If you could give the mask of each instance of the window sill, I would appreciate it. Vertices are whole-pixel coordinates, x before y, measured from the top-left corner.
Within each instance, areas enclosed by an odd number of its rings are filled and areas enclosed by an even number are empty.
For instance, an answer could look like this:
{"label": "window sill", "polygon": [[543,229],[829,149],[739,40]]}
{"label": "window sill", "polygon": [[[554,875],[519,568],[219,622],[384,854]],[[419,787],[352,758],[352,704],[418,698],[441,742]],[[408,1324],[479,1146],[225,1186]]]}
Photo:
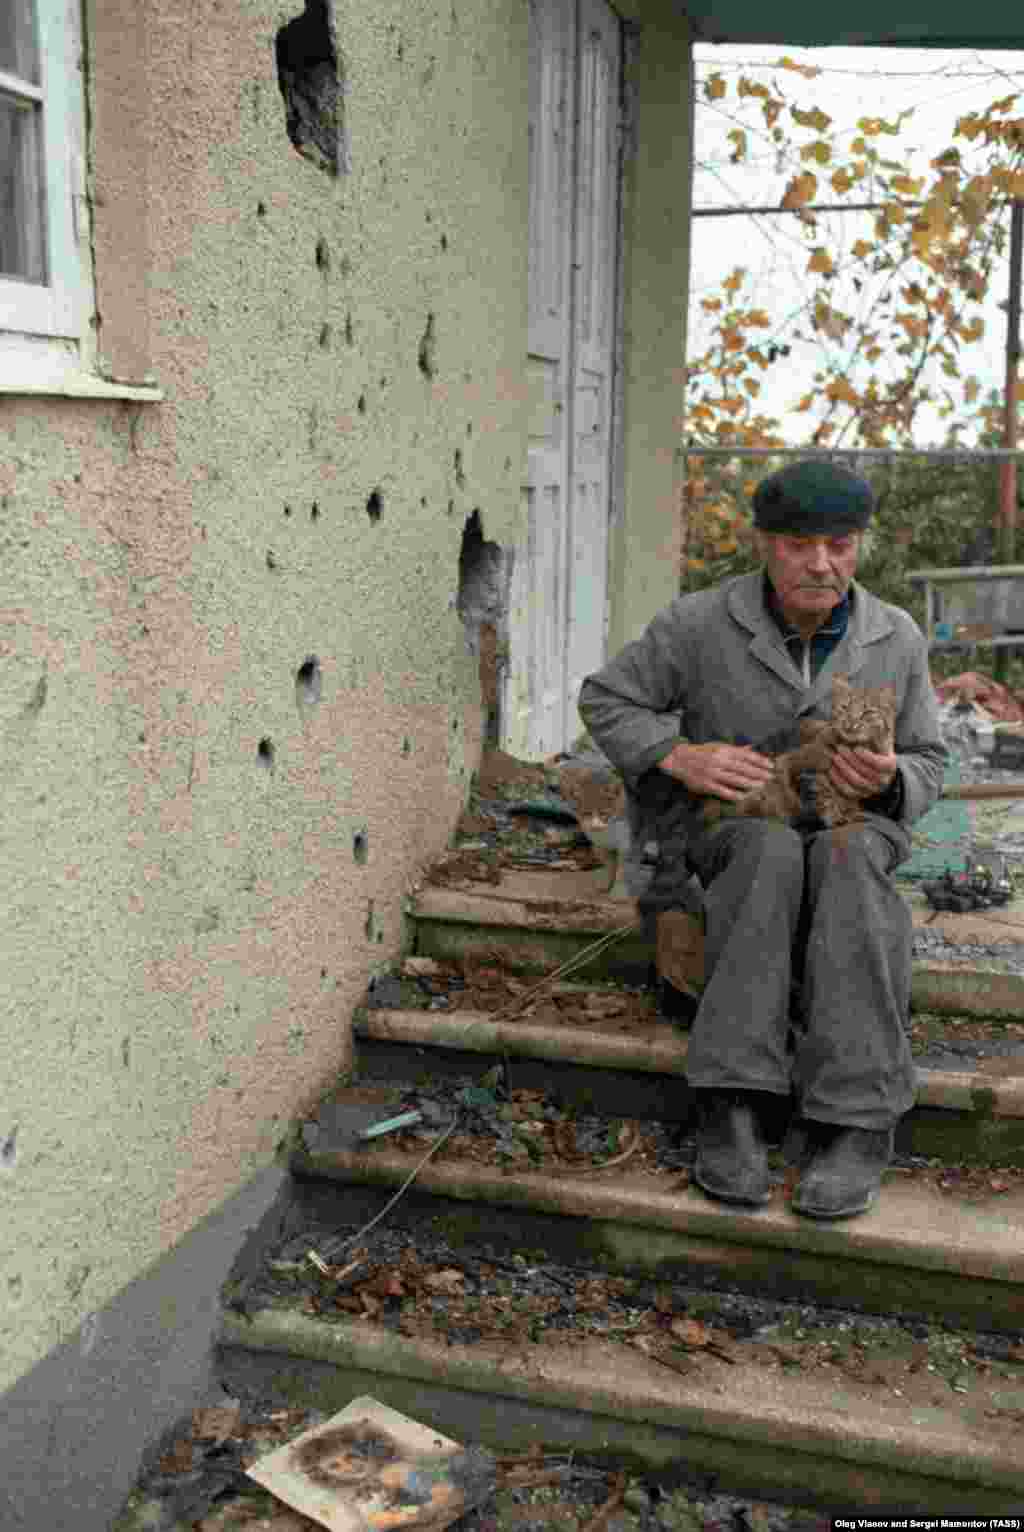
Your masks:
{"label": "window sill", "polygon": [[123,400],[158,403],[164,399],[164,391],[155,385],[114,382],[85,372],[66,372],[50,376],[19,378],[15,376],[7,377],[0,370],[0,395],[44,396],[105,400]]}

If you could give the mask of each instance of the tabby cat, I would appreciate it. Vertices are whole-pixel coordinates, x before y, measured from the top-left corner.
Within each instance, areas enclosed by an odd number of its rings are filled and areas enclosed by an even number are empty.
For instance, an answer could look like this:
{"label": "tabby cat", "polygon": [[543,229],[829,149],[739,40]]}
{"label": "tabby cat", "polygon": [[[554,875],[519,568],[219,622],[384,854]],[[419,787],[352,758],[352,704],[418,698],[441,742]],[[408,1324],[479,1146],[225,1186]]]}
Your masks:
{"label": "tabby cat", "polygon": [[833,751],[839,745],[864,748],[877,753],[887,753],[893,750],[896,707],[895,690],[890,686],[856,689],[843,674],[833,677],[831,720],[801,720],[801,745],[776,757],[772,776],[764,786],[733,802],[709,797],[703,804],[704,821],[710,825],[725,817],[740,816],[766,817],[791,821],[805,816],[810,806],[801,799],[800,774],[814,772],[812,800],[814,814],[825,826],[834,827],[863,817],[863,802],[838,791],[827,775]]}

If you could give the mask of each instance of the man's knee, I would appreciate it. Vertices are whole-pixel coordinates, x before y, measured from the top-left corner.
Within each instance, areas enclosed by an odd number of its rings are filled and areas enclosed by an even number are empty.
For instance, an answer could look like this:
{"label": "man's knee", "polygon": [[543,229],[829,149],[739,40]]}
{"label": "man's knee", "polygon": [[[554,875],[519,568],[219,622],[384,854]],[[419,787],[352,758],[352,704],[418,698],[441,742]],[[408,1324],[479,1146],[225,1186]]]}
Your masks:
{"label": "man's knee", "polygon": [[730,819],[707,837],[699,849],[701,854],[696,859],[701,880],[707,884],[727,868],[739,863],[754,877],[760,869],[770,865],[773,876],[780,880],[792,877],[802,880],[804,865],[803,843],[799,834],[790,826],[780,821],[753,817]]}
{"label": "man's knee", "polygon": [[826,878],[833,875],[848,876],[857,869],[870,870],[882,876],[888,875],[902,858],[900,845],[895,834],[891,837],[869,822],[855,822],[817,833],[812,839],[808,848],[808,868],[812,879]]}

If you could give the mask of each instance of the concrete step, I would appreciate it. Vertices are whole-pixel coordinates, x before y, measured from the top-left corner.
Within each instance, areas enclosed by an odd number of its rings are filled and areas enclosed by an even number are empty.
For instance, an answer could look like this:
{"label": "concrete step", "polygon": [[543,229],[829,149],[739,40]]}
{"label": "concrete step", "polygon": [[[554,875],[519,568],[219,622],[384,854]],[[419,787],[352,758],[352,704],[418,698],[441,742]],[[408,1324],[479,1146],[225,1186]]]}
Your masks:
{"label": "concrete step", "polygon": [[[895,1166],[886,1174],[879,1203],[865,1214],[847,1221],[819,1222],[791,1213],[781,1156],[774,1199],[765,1209],[749,1210],[713,1201],[690,1183],[686,1170],[642,1157],[618,1168],[579,1170],[551,1154],[523,1168],[441,1151],[424,1160],[435,1136],[417,1127],[396,1149],[383,1140],[370,1147],[333,1147],[328,1133],[293,1152],[292,1173],[329,1207],[349,1209],[358,1189],[369,1207],[409,1182],[410,1188],[391,1214],[392,1222],[428,1205],[453,1242],[471,1244],[513,1238],[517,1248],[551,1250],[560,1261],[585,1260],[604,1269],[725,1279],[746,1291],[858,1307],[877,1313],[911,1314],[948,1324],[1008,1332],[1024,1326],[1024,1179],[976,1173],[974,1183],[953,1179],[943,1186],[938,1170]],[[331,1099],[337,1104],[374,1101],[382,1117],[397,1109],[408,1086],[360,1084],[340,1088]]]}
{"label": "concrete step", "polygon": [[898,1398],[882,1404],[845,1385],[732,1365],[708,1356],[693,1375],[683,1376],[623,1345],[594,1338],[566,1351],[536,1344],[509,1349],[487,1341],[471,1346],[408,1337],[357,1321],[320,1319],[290,1308],[266,1308],[247,1318],[226,1314],[221,1329],[221,1367],[226,1386],[333,1413],[358,1395],[369,1395],[453,1437],[509,1453],[543,1443],[546,1451],[618,1456],[636,1470],[707,1476],[732,1493],[789,1498],[802,1505],[940,1516],[1020,1516],[1024,1505],[1024,1467],[1019,1450],[1019,1422],[953,1395],[949,1404],[907,1409]]}
{"label": "concrete step", "polygon": [[[596,949],[577,971],[576,977],[593,981],[608,978],[643,984],[654,959],[653,933],[642,925],[635,901],[608,897],[603,884],[590,874],[505,872],[497,885],[467,884],[423,887],[410,901],[407,909],[416,929],[416,952],[442,959],[474,957],[497,961],[520,971],[543,971],[555,964],[579,959],[587,949]],[[1024,976],[996,957],[983,962],[914,960],[910,1005],[917,1010],[1019,1019],[1024,1017]],[[918,895],[907,895],[915,925],[961,943],[1004,944],[1010,951],[1024,940],[1024,919],[1018,925],[993,915],[933,915]],[[698,920],[693,920],[692,975],[697,990],[702,979],[702,939]]]}
{"label": "concrete step", "polygon": [[[577,1107],[618,1116],[687,1122],[691,1111],[691,1094],[685,1080],[688,1041],[684,1032],[656,1015],[623,1031],[615,1021],[581,1026],[472,1010],[358,1009],[355,1018],[358,1066],[363,1078],[411,1080],[484,1074],[498,1063],[507,1066],[511,1083],[521,1087],[555,1090],[561,1099]],[[917,1103],[898,1128],[897,1147],[904,1154],[938,1158],[948,1163],[1024,1166],[1024,1046],[1016,1056],[983,1058],[975,1069],[920,1068]]]}

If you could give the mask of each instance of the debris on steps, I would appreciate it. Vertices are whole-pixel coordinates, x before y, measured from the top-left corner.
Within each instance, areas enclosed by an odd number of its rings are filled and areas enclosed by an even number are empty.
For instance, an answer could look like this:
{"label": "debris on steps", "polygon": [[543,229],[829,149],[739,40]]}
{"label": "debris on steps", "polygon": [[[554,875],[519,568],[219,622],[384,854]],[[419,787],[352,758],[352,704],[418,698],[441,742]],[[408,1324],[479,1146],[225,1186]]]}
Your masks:
{"label": "debris on steps", "polygon": [[[695,1143],[682,1122],[624,1119],[568,1107],[551,1090],[509,1088],[501,1064],[488,1077],[440,1079],[418,1085],[364,1083],[340,1087],[333,1101],[375,1102],[382,1119],[411,1108],[420,1112],[419,1124],[364,1149],[332,1146],[326,1114],[307,1124],[291,1164],[302,1181],[336,1182],[348,1200],[362,1187],[379,1205],[399,1188],[411,1186],[417,1202],[437,1198],[437,1216],[451,1218],[465,1239],[513,1237],[523,1246],[548,1246],[563,1260],[586,1259],[610,1269],[683,1274],[695,1279],[724,1268],[742,1288],[871,1308],[881,1306],[948,1322],[1012,1330],[1020,1321],[1020,1284],[1024,1277],[1024,1169],[1012,1166],[979,1167],[900,1154],[887,1174],[881,1200],[867,1215],[846,1222],[822,1223],[792,1215],[787,1201],[802,1147],[795,1135],[782,1142],[775,1156],[775,1194],[769,1207],[755,1212],[714,1202],[689,1183]],[[411,1192],[399,1204],[396,1217],[414,1200]],[[463,1221],[457,1213],[468,1205],[473,1213]]]}
{"label": "debris on steps", "polygon": [[221,1334],[224,1375],[235,1392],[255,1391],[284,1402],[301,1398],[327,1411],[366,1387],[400,1409],[428,1411],[437,1429],[506,1453],[542,1440],[550,1450],[617,1455],[635,1472],[712,1477],[732,1494],[788,1497],[803,1505],[1001,1513],[1024,1502],[1024,1468],[1017,1449],[1024,1404],[1024,1349],[1020,1335],[952,1329],[920,1321],[744,1294],[724,1285],[702,1286],[668,1275],[615,1274],[582,1262],[558,1263],[544,1248],[522,1247],[515,1230],[450,1239],[426,1212],[409,1224],[352,1222],[349,1198],[325,1205],[272,1252],[243,1309],[227,1312]]}
{"label": "debris on steps", "polygon": [[[552,972],[544,979],[511,971],[499,960],[485,961],[473,954],[459,963],[417,955],[406,960],[397,973],[377,978],[354,1018],[359,1068],[363,1078],[400,1078],[485,1071],[502,1062],[517,1085],[556,1088],[563,1100],[621,1110],[627,1114],[685,1121],[690,1114],[690,1095],[685,1080],[687,1041],[685,1025],[668,1017],[648,986],[581,984]],[[979,1163],[1024,1164],[1024,1021],[938,1015],[922,1011],[911,1016],[909,1037],[921,1070],[917,1105],[899,1126],[898,1145],[907,1152]]]}

